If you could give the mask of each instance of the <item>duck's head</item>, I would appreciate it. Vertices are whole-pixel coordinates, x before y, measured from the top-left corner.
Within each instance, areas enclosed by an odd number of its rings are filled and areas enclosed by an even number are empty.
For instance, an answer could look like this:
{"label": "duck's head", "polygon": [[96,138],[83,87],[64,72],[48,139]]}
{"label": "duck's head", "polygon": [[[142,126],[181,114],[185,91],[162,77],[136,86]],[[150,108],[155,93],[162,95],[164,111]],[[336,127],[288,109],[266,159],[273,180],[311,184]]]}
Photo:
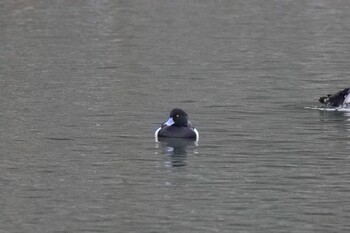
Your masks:
{"label": "duck's head", "polygon": [[164,124],[168,126],[185,127],[187,127],[188,123],[188,114],[183,110],[179,108],[174,108],[170,113],[169,118]]}

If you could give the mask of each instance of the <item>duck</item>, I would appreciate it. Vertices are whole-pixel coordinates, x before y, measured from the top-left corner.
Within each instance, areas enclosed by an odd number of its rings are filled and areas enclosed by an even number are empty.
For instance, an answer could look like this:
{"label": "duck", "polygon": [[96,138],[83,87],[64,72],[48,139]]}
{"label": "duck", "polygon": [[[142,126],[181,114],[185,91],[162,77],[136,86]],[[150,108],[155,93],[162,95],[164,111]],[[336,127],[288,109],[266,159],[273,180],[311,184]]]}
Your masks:
{"label": "duck", "polygon": [[188,115],[183,109],[179,108],[173,108],[170,113],[168,120],[161,125],[155,132],[154,136],[155,136],[156,141],[161,138],[169,138],[188,139],[194,141],[198,141],[199,139],[199,134],[196,128],[194,128],[193,124],[188,119]]}
{"label": "duck", "polygon": [[334,94],[328,94],[327,96],[323,96],[319,98],[319,102],[326,106],[327,107],[346,107],[350,106],[350,88],[346,88]]}

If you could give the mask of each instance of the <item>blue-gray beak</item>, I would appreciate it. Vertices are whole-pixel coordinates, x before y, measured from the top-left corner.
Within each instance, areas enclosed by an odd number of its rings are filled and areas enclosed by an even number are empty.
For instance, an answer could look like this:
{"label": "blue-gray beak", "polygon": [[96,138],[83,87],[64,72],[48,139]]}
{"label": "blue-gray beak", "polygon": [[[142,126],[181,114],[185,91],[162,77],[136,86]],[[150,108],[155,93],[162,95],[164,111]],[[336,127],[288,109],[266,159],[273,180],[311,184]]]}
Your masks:
{"label": "blue-gray beak", "polygon": [[163,124],[169,126],[170,126],[174,124],[175,123],[172,117],[171,117]]}

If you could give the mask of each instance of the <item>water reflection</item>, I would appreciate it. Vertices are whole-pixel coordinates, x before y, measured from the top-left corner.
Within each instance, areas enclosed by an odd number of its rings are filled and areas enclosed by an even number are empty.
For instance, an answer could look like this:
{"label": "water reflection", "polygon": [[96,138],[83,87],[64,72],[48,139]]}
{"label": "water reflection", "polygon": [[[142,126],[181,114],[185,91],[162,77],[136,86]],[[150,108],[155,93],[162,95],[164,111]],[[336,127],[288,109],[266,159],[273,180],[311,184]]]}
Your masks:
{"label": "water reflection", "polygon": [[156,142],[156,148],[160,148],[161,154],[162,154],[166,155],[168,159],[165,163],[169,166],[174,167],[182,167],[187,165],[187,155],[196,154],[197,152],[196,147],[198,146],[198,142],[192,141],[194,140],[178,139],[174,138],[168,139],[162,138]]}
{"label": "water reflection", "polygon": [[323,109],[319,111],[321,121],[326,121],[324,122],[330,121],[332,122],[339,121],[341,122],[348,121],[350,117],[350,112],[346,111],[330,111]]}
{"label": "water reflection", "polygon": [[[349,111],[345,111],[346,110],[345,108],[344,111],[326,111],[323,110],[319,111],[321,121],[326,123],[323,129],[326,134],[330,137],[328,141],[333,141],[333,140],[337,141],[339,138],[343,137],[350,138],[350,113]],[[350,140],[346,140],[344,145],[347,150],[350,150]]]}
{"label": "water reflection", "polygon": [[350,112],[344,112],[344,115],[346,119],[345,118],[346,123],[346,127],[347,131],[349,131],[350,133]]}

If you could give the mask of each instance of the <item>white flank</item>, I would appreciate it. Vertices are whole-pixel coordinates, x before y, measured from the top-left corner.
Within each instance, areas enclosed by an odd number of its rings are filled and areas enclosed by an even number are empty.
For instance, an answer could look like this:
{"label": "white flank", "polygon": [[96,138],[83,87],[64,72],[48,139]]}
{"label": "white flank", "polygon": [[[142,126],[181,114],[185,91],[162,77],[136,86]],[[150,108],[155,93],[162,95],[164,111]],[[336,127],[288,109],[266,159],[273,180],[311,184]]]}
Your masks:
{"label": "white flank", "polygon": [[154,138],[155,136],[155,141],[158,142],[158,134],[161,129],[161,127],[160,127],[155,131]]}
{"label": "white flank", "polygon": [[195,128],[193,129],[196,135],[196,141],[199,141],[199,133]]}

